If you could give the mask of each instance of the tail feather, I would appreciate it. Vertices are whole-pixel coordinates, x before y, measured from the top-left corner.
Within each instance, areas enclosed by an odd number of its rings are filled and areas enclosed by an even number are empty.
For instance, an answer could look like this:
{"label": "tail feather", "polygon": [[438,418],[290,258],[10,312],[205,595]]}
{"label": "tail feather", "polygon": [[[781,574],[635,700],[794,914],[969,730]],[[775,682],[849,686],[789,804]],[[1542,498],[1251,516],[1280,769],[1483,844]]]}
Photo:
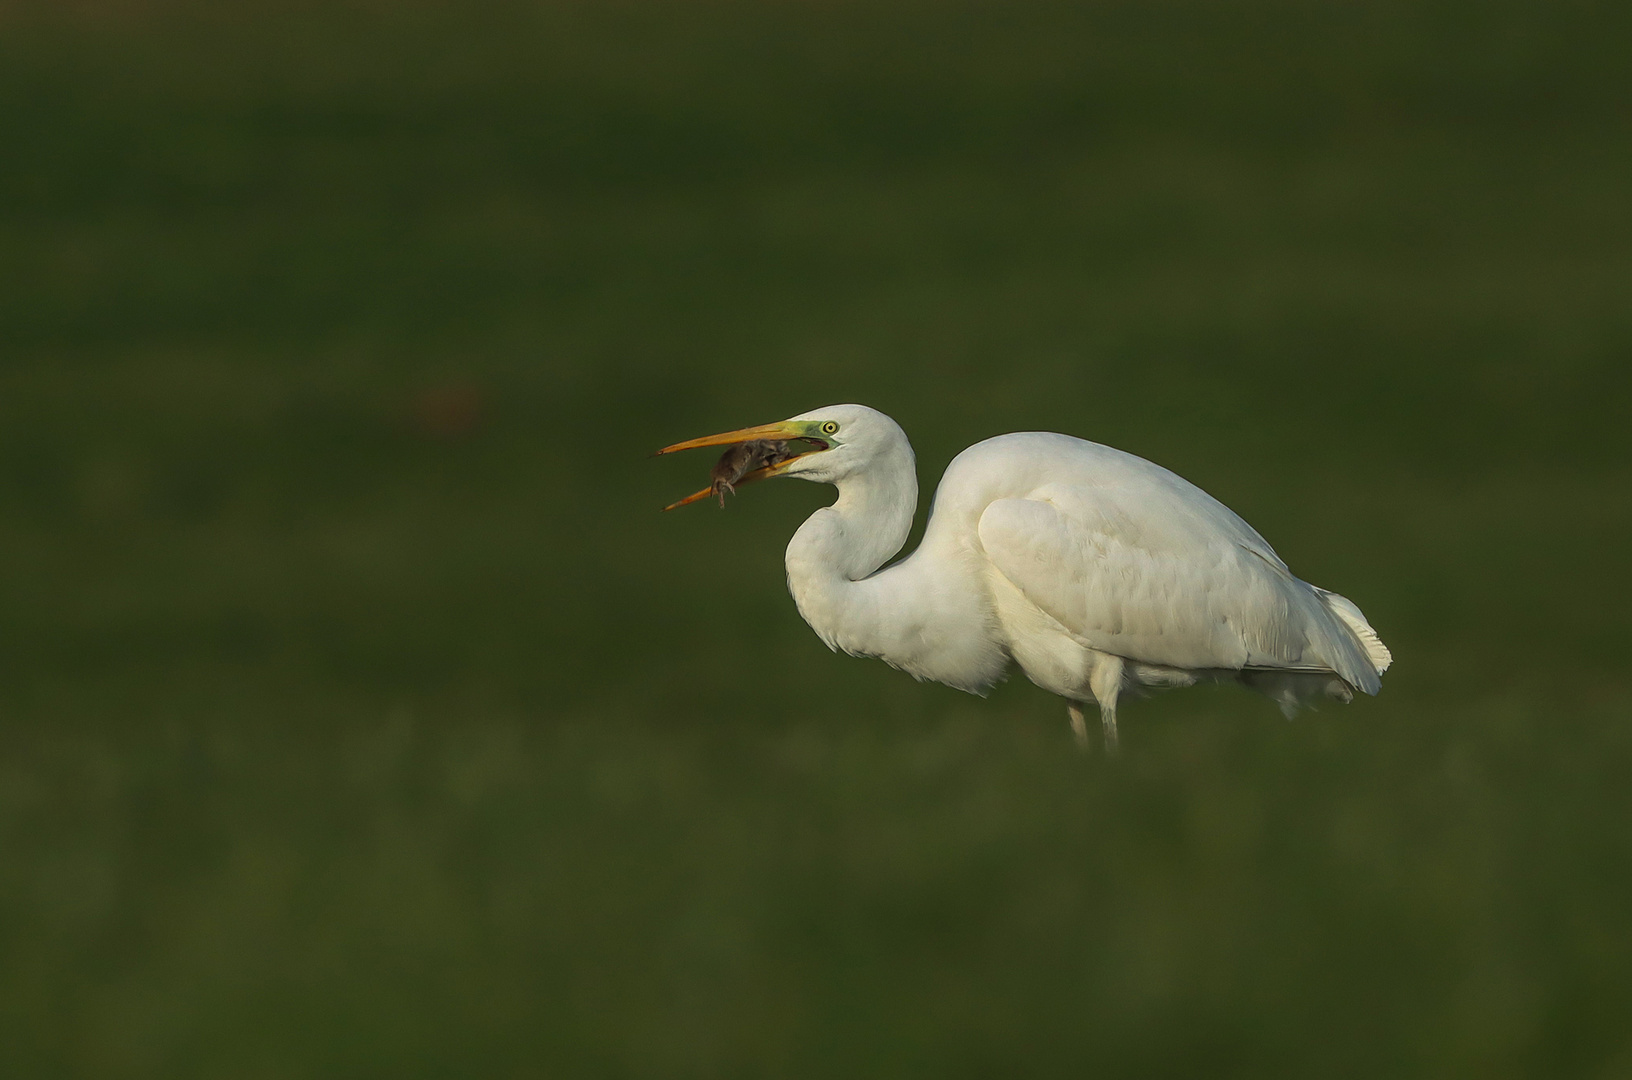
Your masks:
{"label": "tail feather", "polygon": [[1322,599],[1327,606],[1355,636],[1378,675],[1384,673],[1392,663],[1391,653],[1354,603],[1341,595],[1317,588]]}
{"label": "tail feather", "polygon": [[1390,665],[1393,657],[1355,604],[1344,597],[1313,586],[1306,586],[1311,592],[1303,594],[1308,601],[1318,598],[1318,611],[1308,611],[1310,640],[1314,650],[1313,666],[1249,665],[1236,675],[1243,684],[1275,700],[1289,719],[1301,707],[1312,705],[1324,697],[1348,704],[1355,690],[1374,695],[1380,690],[1380,676]]}

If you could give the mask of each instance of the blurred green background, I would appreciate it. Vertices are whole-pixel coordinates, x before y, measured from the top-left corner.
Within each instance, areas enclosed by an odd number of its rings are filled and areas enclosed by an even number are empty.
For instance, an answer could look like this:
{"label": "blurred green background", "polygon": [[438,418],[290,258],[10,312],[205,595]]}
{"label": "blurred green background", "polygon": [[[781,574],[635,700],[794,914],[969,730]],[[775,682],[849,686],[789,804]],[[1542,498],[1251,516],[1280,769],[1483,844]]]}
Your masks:
{"label": "blurred green background", "polygon": [[[1632,362],[1632,19],[1625,5],[1574,3],[1174,3],[12,4],[0,6],[0,1058],[8,1076],[1620,1076],[1632,1075],[1632,688],[1627,684]],[[705,482],[711,454],[649,460],[655,446],[850,400],[887,410],[915,439],[925,493],[959,448],[1004,430],[1057,429],[1141,453],[1198,482],[1257,525],[1303,577],[1356,599],[1398,658],[1380,696],[1285,723],[1269,702],[1232,689],[1193,690],[1128,706],[1120,761],[1075,753],[1060,703],[1018,677],[983,701],[827,651],[799,619],[782,581],[782,545],[828,491],[792,481],[749,489],[726,510],[655,511]]]}

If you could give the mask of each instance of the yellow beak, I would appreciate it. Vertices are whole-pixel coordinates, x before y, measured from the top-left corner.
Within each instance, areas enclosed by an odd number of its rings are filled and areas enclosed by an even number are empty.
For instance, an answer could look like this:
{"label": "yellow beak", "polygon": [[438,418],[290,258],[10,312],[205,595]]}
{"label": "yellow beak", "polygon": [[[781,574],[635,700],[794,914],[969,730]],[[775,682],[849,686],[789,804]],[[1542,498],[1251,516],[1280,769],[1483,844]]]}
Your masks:
{"label": "yellow beak", "polygon": [[656,451],[656,456],[682,450],[739,443],[756,440],[790,440],[806,437],[805,425],[782,421],[694,439],[674,444]]}
{"label": "yellow beak", "polygon": [[[737,444],[757,440],[770,440],[783,441],[812,438],[809,433],[811,424],[782,421],[703,437],[674,444],[658,450],[654,456],[688,449]],[[739,486],[776,475],[799,457],[828,448],[823,440],[814,440],[818,445],[777,463],[752,470],[734,482]],[[667,511],[704,499],[714,493],[712,485],[665,507]]]}

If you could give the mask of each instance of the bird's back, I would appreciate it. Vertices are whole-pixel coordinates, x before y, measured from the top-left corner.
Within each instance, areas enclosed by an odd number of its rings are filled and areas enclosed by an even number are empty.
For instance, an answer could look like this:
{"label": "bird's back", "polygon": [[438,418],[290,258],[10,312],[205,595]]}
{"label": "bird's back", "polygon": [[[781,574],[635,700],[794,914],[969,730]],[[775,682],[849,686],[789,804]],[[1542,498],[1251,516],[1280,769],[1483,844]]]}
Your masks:
{"label": "bird's back", "polygon": [[1119,506],[1135,514],[1147,530],[1161,530],[1173,544],[1201,537],[1223,537],[1248,548],[1275,565],[1285,567],[1268,542],[1228,507],[1176,473],[1136,455],[1083,439],[1052,432],[1021,432],[997,436],[969,446],[949,464],[935,494],[926,542],[959,521],[972,525],[994,500],[1010,498],[1038,498],[1095,507]]}
{"label": "bird's back", "polygon": [[1028,432],[1000,436],[971,446],[951,462],[938,488],[923,547],[981,560],[1085,646],[1145,664],[1188,670],[1332,671],[1356,688],[1375,694],[1389,655],[1353,603],[1297,579],[1262,536],[1221,502],[1167,469],[1120,450],[1057,433]]}

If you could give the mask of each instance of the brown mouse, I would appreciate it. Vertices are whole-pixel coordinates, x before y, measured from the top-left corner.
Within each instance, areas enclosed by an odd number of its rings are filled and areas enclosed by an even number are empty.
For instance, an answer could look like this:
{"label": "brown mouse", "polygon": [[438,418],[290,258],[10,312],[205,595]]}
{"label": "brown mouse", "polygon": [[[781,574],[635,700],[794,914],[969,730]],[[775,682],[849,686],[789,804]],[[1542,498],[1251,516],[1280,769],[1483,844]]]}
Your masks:
{"label": "brown mouse", "polygon": [[788,457],[786,441],[778,440],[753,440],[728,446],[711,471],[711,489],[718,499],[722,509],[725,504],[725,492],[735,493],[735,485],[746,474],[764,466],[784,460]]}

